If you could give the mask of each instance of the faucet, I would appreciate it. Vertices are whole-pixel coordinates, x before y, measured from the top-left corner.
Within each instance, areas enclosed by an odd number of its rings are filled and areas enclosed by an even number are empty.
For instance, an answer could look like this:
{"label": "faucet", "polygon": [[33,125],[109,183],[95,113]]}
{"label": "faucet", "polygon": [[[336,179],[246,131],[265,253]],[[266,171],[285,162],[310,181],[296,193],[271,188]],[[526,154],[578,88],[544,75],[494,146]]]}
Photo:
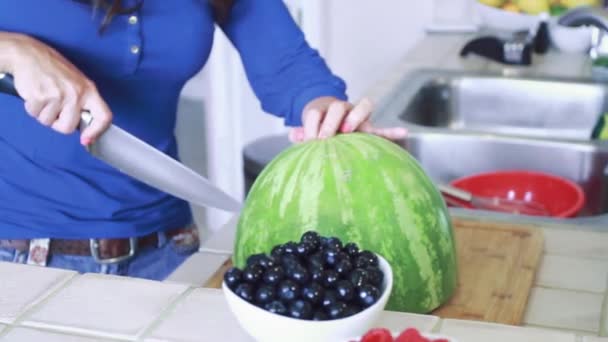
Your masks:
{"label": "faucet", "polygon": [[571,27],[584,26],[590,26],[592,34],[591,40],[591,47],[589,53],[590,57],[595,60],[602,56],[608,56],[608,10],[600,7],[592,6],[585,6],[572,9],[563,14],[558,21],[558,24]]}

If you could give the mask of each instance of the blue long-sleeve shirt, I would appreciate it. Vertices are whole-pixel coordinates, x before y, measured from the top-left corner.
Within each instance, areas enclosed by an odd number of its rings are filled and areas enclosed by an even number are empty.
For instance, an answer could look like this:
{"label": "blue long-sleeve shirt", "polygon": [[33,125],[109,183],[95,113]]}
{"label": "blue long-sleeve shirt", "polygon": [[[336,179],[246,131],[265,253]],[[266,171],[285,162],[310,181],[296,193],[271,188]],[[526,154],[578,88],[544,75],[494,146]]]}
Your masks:
{"label": "blue long-sleeve shirt", "polygon": [[[70,0],[21,0],[17,1],[0,1],[0,31],[25,33],[46,43],[57,50],[93,80],[114,114],[114,123],[178,160],[174,130],[178,98],[184,84],[203,67],[210,53],[215,28],[212,10],[207,0],[145,0],[139,11],[131,15],[117,15],[101,36],[97,33],[104,13],[94,14],[91,6]],[[79,143],[78,133],[63,135],[43,126],[26,114],[22,100],[0,94],[0,238],[32,238],[41,237],[64,238],[119,237],[140,235],[159,230],[183,226],[192,220],[187,203],[134,180],[89,155]],[[345,86],[342,80],[331,73],[321,57],[306,42],[281,0],[236,0],[228,22],[222,28],[240,54],[249,80],[265,111],[283,118],[288,126],[299,125],[304,104],[319,96],[334,96],[345,99]],[[122,2],[132,6],[135,0]]]}

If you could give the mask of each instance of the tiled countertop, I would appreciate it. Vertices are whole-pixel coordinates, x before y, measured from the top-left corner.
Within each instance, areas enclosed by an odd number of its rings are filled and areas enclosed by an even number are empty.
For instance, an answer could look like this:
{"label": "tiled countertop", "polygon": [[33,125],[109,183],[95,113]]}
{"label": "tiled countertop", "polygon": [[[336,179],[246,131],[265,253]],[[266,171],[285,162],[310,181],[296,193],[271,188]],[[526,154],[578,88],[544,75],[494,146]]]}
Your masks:
{"label": "tiled countertop", "polygon": [[[79,275],[72,272],[31,266],[0,263],[0,323],[0,341],[74,341],[251,341],[231,314],[220,290],[203,288],[172,281],[158,282],[122,277],[89,274]],[[396,330],[412,326],[424,331],[435,332],[455,337],[464,342],[509,341],[608,342],[608,338],[599,337],[606,329],[604,301],[608,274],[608,234],[551,228],[545,230],[545,253],[525,318],[525,326],[519,327],[438,318],[434,316],[387,312],[382,315],[379,325]],[[219,234],[212,237],[192,260],[213,260],[199,271],[208,278],[231,253],[235,222],[231,221]]]}

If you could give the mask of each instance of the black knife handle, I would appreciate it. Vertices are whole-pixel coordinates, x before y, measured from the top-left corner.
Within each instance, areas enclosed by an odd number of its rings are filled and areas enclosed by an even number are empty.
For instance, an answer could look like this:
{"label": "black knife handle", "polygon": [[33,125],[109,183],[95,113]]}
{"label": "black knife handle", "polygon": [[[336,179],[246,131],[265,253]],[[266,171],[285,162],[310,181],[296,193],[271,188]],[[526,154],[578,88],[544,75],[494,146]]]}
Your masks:
{"label": "black knife handle", "polygon": [[18,97],[20,97],[20,96],[17,91],[14,84],[14,79],[12,75],[8,73],[0,73],[0,92]]}

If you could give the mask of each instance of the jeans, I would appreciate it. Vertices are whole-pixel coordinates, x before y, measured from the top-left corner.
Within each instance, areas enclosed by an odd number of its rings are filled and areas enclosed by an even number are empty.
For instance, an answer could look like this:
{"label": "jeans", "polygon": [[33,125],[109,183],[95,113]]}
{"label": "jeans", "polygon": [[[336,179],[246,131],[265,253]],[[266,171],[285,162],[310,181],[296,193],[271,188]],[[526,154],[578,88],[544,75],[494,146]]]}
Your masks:
{"label": "jeans", "polygon": [[[198,242],[194,242],[184,243],[170,239],[166,239],[163,233],[159,233],[159,244],[158,248],[150,247],[138,249],[134,257],[126,261],[115,264],[99,264],[91,256],[63,255],[54,254],[49,256],[47,260],[47,267],[64,269],[76,271],[80,273],[95,273],[119,275],[160,281],[164,280],[191,255],[198,251],[199,246]],[[6,249],[0,248],[0,261],[20,263],[26,264],[28,255],[27,251],[23,252],[11,249]]]}

